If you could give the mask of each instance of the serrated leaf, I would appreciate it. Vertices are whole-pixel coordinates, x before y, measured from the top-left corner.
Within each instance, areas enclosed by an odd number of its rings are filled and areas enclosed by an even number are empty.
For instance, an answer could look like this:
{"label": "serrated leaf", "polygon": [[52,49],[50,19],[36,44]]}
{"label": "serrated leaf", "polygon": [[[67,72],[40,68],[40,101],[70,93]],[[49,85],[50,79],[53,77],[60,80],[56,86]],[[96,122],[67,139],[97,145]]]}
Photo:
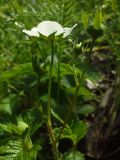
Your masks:
{"label": "serrated leaf", "polygon": [[18,127],[21,133],[22,133],[28,128],[28,124],[22,121],[18,121]]}
{"label": "serrated leaf", "polygon": [[3,132],[5,132],[13,134],[13,133],[18,135],[21,136],[28,127],[28,125],[24,122],[22,120],[18,120],[18,124],[16,125],[12,123],[10,123],[4,124],[0,123],[0,127]]}
{"label": "serrated leaf", "polygon": [[12,131],[10,127],[8,126],[10,125],[7,125],[0,123],[0,130],[3,132],[11,133],[12,135]]}
{"label": "serrated leaf", "polygon": [[73,120],[72,125],[71,126],[67,126],[64,130],[64,132],[61,138],[67,138],[73,141],[74,144],[76,144],[86,135],[87,131],[87,124],[84,122],[77,120]]}
{"label": "serrated leaf", "polygon": [[[80,75],[81,73],[81,71],[76,67],[72,68],[74,67],[69,64],[61,63],[60,66],[60,71],[61,77],[67,75],[74,75],[76,69],[76,74]],[[53,72],[53,76],[57,77],[58,71],[58,67],[57,69],[58,65],[56,65],[55,67],[54,65]]]}
{"label": "serrated leaf", "polygon": [[[26,146],[23,142],[25,141],[23,140],[21,138],[17,140],[11,140],[7,142],[8,143],[2,146],[0,146],[0,160],[35,160],[36,158],[37,152],[40,148],[40,146],[36,145],[38,146],[34,145],[35,146],[31,145],[33,146],[29,149],[30,148],[26,148]],[[30,143],[30,141],[26,142],[29,143]]]}
{"label": "serrated leaf", "polygon": [[74,140],[74,142],[78,143],[86,134],[87,132],[87,126],[86,122],[75,120],[74,119],[73,124],[71,127],[73,135],[75,135],[76,136]]}
{"label": "serrated leaf", "polygon": [[85,155],[80,152],[76,151],[74,152],[68,152],[63,155],[62,160],[85,160],[84,156]]}

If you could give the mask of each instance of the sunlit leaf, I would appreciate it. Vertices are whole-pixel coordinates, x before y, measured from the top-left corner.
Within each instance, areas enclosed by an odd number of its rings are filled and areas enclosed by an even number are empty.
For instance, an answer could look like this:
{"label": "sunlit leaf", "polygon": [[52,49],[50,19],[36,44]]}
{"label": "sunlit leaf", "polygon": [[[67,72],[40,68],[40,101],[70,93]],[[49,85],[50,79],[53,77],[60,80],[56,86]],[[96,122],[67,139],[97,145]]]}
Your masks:
{"label": "sunlit leaf", "polygon": [[96,12],[95,17],[93,22],[94,26],[96,29],[100,29],[101,25],[103,21],[103,19],[102,10],[100,9],[99,8]]}
{"label": "sunlit leaf", "polygon": [[83,24],[85,28],[87,28],[89,24],[89,21],[88,16],[85,11],[83,11],[81,12],[82,20]]}
{"label": "sunlit leaf", "polygon": [[1,111],[4,112],[11,114],[12,113],[10,104],[10,100],[9,97],[7,97],[1,100],[0,101],[0,113]]}

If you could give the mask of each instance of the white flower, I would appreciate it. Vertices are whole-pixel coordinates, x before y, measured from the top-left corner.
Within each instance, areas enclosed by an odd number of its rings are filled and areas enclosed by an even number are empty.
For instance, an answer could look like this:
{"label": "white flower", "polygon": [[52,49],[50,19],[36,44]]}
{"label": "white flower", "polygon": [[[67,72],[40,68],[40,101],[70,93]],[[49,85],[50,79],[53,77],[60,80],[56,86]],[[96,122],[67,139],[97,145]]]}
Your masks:
{"label": "white flower", "polygon": [[67,27],[63,28],[64,30],[63,38],[64,37],[66,37],[70,35],[72,31],[77,25],[76,23],[72,28]]}
{"label": "white flower", "polygon": [[23,32],[30,36],[34,36],[39,37],[39,34],[36,27],[34,27],[30,30],[23,30]]}
{"label": "white flower", "polygon": [[39,23],[37,27],[38,32],[42,35],[48,37],[52,34],[55,33],[55,36],[57,36],[63,33],[64,32],[62,26],[58,23],[54,21],[44,21],[40,23]]}
{"label": "white flower", "polygon": [[49,37],[50,35],[55,34],[55,37],[63,34],[63,38],[67,37],[72,31],[76,26],[78,24],[76,24],[71,28],[67,28],[69,27],[64,28],[58,23],[54,21],[44,21],[40,23],[36,26],[38,27],[34,27],[30,30],[24,30],[22,31],[30,36],[35,36],[39,37],[41,35],[45,37]]}

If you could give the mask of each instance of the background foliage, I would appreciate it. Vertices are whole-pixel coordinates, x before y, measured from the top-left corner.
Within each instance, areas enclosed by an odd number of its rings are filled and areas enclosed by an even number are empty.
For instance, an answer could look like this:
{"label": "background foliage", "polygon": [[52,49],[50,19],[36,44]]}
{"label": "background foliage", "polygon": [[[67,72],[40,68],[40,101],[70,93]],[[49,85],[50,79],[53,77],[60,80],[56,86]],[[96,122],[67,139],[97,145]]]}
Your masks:
{"label": "background foliage", "polygon": [[[46,0],[1,0],[0,3],[0,85],[0,160],[19,160],[52,159],[51,143],[50,142],[48,136],[44,118],[42,113],[46,113],[48,81],[48,70],[50,61],[51,49],[45,40],[31,39],[21,31],[24,29],[30,29],[35,26],[40,22],[46,20],[50,20],[57,21],[65,27],[70,27],[76,23],[78,24],[72,35],[67,40],[63,40],[60,45],[56,42],[56,60],[54,63],[52,82],[52,114],[53,126],[55,134],[59,134],[59,129],[64,120],[67,111],[75,94],[76,81],[76,77],[84,72],[85,72],[77,97],[77,101],[76,118],[73,117],[73,121],[68,121],[68,126],[65,130],[63,135],[59,142],[59,146],[60,158],[63,160],[69,160],[76,155],[75,160],[79,159],[83,160],[89,156],[96,159],[112,157],[112,152],[117,150],[120,145],[115,142],[119,136],[119,108],[120,102],[119,98],[120,94],[120,48],[120,0],[91,0],[87,1],[83,0]],[[89,64],[87,62],[91,42],[93,37],[89,33],[87,29],[92,25],[99,26],[98,22],[102,23],[103,36],[98,37],[94,45]],[[57,103],[57,87],[58,83],[57,78],[57,66],[58,54],[61,49],[61,74],[59,107]],[[74,141],[77,143],[77,148],[74,153],[72,151]],[[107,151],[106,147],[113,144],[113,142],[116,144]],[[82,47],[80,48],[76,46],[82,42]],[[40,80],[38,84],[38,72],[40,76]],[[36,98],[39,103],[39,105],[36,104]],[[100,16],[102,12],[102,21]],[[66,142],[67,147],[64,146]],[[99,15],[99,10],[101,11]],[[84,142],[81,141],[82,138]]]}

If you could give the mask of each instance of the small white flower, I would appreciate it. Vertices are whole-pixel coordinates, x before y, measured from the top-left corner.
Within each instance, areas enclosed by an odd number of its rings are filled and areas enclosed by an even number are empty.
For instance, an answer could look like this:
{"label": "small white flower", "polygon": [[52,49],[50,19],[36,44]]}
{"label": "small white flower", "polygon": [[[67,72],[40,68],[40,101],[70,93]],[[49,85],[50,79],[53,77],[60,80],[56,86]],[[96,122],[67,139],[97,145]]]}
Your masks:
{"label": "small white flower", "polygon": [[98,87],[98,83],[93,82],[89,79],[86,79],[87,85],[88,88],[91,89],[96,89]]}
{"label": "small white flower", "polygon": [[55,34],[55,37],[63,34],[63,38],[67,37],[77,25],[76,23],[72,28],[65,27],[64,29],[59,23],[58,23],[54,21],[44,21],[40,23],[36,26],[38,27],[34,27],[30,30],[24,30],[22,31],[30,36],[35,36],[39,37],[41,35],[45,37],[49,37],[50,35]]}
{"label": "small white flower", "polygon": [[34,27],[30,30],[23,30],[23,32],[30,36],[34,36],[39,37],[39,34],[36,27]]}
{"label": "small white flower", "polygon": [[21,24],[16,21],[15,20],[15,25],[19,27],[20,28],[24,27],[21,25]]}

